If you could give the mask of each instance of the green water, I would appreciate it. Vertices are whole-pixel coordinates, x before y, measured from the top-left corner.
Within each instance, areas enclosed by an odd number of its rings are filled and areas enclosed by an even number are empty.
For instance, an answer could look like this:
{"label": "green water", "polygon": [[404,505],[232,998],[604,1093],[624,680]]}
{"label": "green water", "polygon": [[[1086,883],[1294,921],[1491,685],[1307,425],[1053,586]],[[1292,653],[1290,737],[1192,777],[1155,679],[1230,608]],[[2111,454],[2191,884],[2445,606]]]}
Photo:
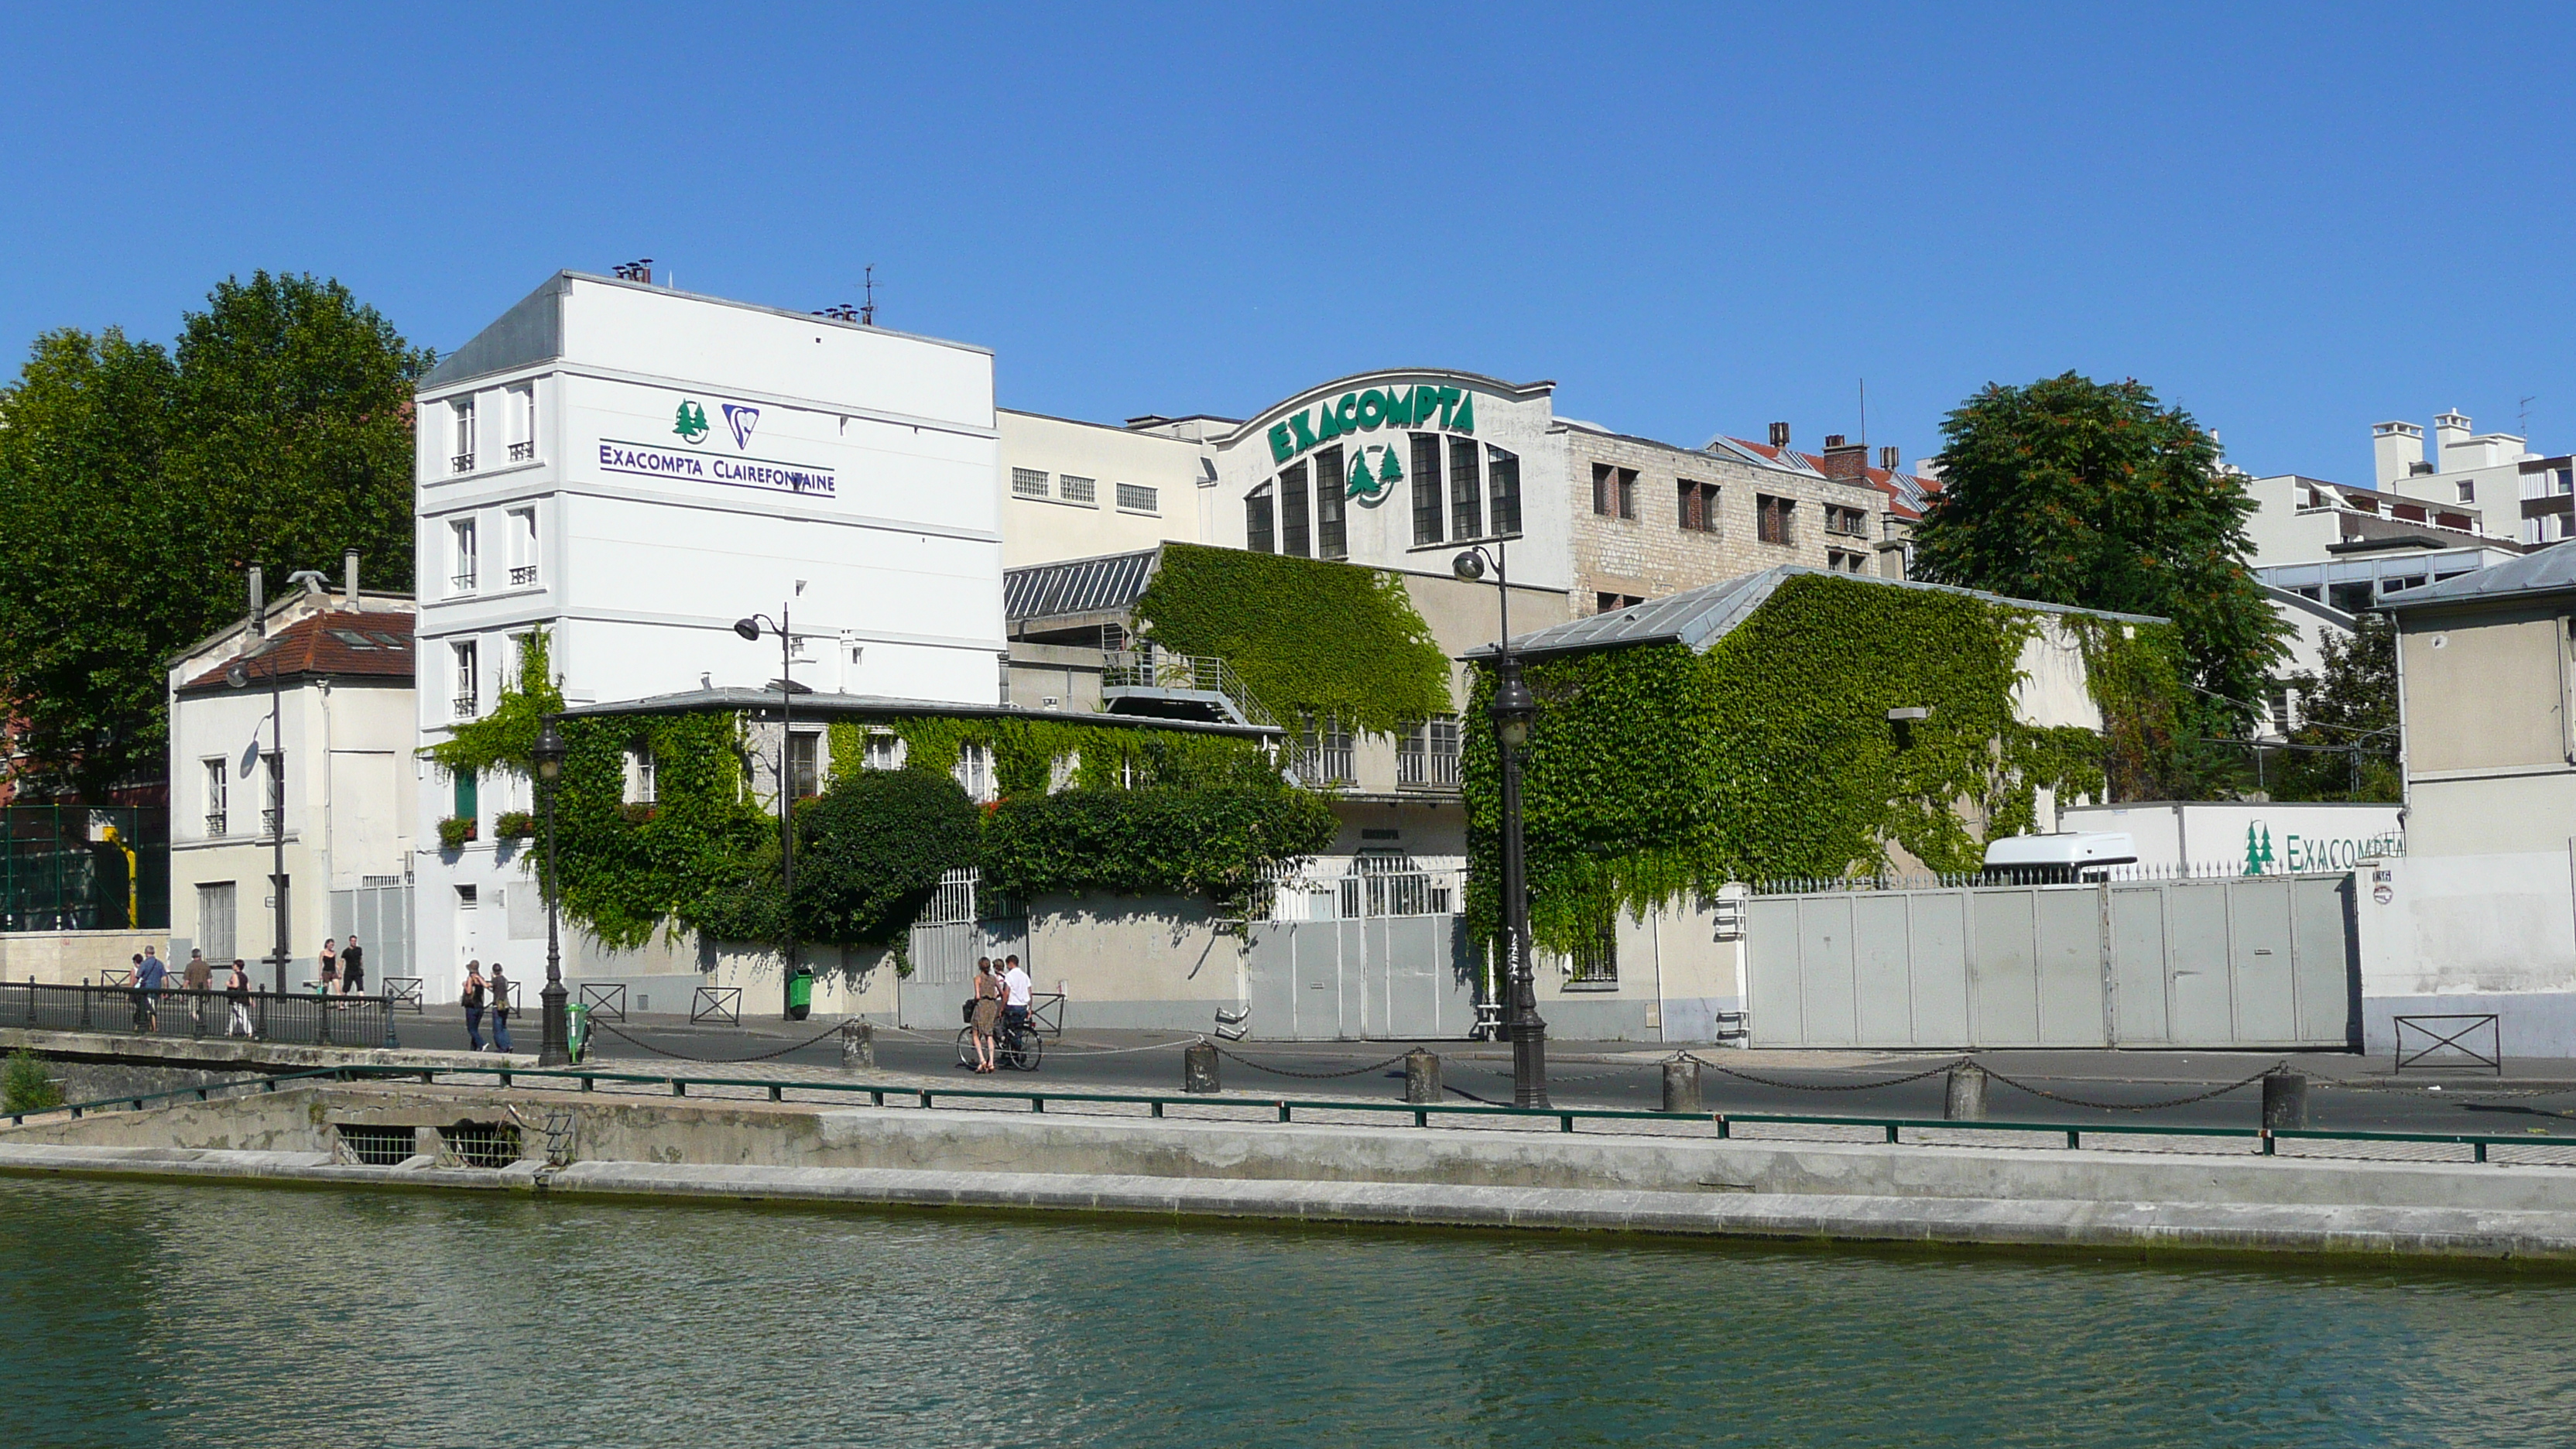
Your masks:
{"label": "green water", "polygon": [[2576,1283],[2474,1274],[2283,1271],[1962,1255],[1886,1255],[1576,1238],[1124,1226],[1065,1220],[536,1202],[514,1197],[173,1187],[0,1178],[0,1446],[749,1445],[1165,1445],[1670,1444],[1962,1446],[2576,1445]]}

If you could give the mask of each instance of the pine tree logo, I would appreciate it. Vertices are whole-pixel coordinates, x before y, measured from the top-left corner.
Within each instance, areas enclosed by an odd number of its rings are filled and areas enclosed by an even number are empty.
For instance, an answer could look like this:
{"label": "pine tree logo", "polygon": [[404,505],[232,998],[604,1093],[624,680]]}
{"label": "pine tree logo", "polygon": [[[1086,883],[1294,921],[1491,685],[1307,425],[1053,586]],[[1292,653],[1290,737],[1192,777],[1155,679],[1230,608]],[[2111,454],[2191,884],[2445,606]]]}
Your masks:
{"label": "pine tree logo", "polygon": [[678,407],[673,432],[692,445],[705,441],[710,432],[709,422],[702,406],[693,401],[683,400]]}
{"label": "pine tree logo", "polygon": [[[1346,497],[1360,499],[1365,505],[1379,501],[1391,485],[1402,480],[1404,476],[1393,447],[1360,449],[1355,455],[1346,490]],[[1382,453],[1378,467],[1373,474],[1369,462],[1370,453]]]}
{"label": "pine tree logo", "polygon": [[2275,861],[2275,857],[2267,826],[2249,822],[2247,835],[2244,876],[2258,876]]}

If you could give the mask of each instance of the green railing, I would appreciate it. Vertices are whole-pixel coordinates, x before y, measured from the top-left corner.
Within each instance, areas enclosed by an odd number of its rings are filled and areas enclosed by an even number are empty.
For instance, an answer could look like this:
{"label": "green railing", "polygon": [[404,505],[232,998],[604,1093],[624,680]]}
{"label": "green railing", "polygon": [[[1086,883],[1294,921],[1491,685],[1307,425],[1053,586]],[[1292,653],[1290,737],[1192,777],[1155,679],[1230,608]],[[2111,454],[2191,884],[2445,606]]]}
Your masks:
{"label": "green railing", "polygon": [[2576,1145],[2576,1136],[2278,1129],[2133,1123],[2096,1125],[1738,1112],[1670,1113],[1658,1110],[1602,1108],[1521,1108],[1496,1104],[1310,1100],[1182,1094],[1138,1094],[893,1086],[866,1083],[492,1066],[439,1068],[351,1065],[302,1071],[256,1081],[107,1098],[11,1116],[12,1124],[57,1111],[72,1114],[119,1108],[140,1109],[148,1103],[239,1090],[274,1091],[280,1082],[328,1078],[342,1081],[395,1078],[432,1083],[439,1077],[493,1077],[506,1089],[526,1079],[577,1081],[581,1092],[592,1092],[600,1082],[665,1086],[672,1096],[687,1097],[690,1088],[765,1089],[769,1101],[780,1102],[788,1090],[840,1095],[865,1094],[877,1108],[895,1097],[929,1110],[940,1098],[1023,1102],[1042,1115],[1050,1104],[1145,1105],[1153,1118],[1164,1118],[1167,1106],[1228,1107],[1275,1111],[1277,1123],[1292,1122],[1296,1112],[1410,1114],[1418,1128],[1437,1116],[1554,1119],[1562,1133],[1574,1133],[1578,1121],[1710,1122],[1721,1140],[1731,1138],[1735,1126],[1759,1124],[1856,1127],[1883,1131],[1885,1143],[1900,1144],[1906,1130],[2047,1135],[2076,1150],[2087,1136],[2142,1136],[2258,1140],[2262,1155],[2275,1155],[2278,1141],[2305,1140],[2469,1146],[2474,1162],[2487,1163],[2492,1145]]}

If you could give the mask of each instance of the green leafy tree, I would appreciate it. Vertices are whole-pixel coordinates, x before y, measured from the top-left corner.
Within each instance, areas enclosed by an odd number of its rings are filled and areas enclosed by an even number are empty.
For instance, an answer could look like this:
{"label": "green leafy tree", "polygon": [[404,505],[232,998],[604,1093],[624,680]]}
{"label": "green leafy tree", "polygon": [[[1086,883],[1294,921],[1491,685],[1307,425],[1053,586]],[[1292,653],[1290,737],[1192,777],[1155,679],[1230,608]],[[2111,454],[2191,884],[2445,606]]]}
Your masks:
{"label": "green leafy tree", "polygon": [[2180,408],[2163,408],[2150,388],[2133,380],[2101,384],[2071,372],[2022,387],[1991,385],[1946,417],[1941,485],[1916,536],[1918,573],[1926,579],[2036,600],[2168,617],[2177,625],[2195,687],[2230,700],[2254,700],[2280,654],[2280,626],[2247,567],[2251,505],[2235,478],[2221,469],[2218,441]]}
{"label": "green leafy tree", "polygon": [[2396,762],[2398,703],[2394,626],[2384,615],[2362,614],[2351,639],[2326,638],[2319,672],[2295,672],[2286,680],[2299,699],[2301,725],[2290,737],[2292,743],[2310,748],[2292,752],[2273,795],[2282,800],[2393,802],[2402,798],[2402,782]]}
{"label": "green leafy tree", "polygon": [[886,945],[897,940],[928,903],[945,871],[975,859],[980,823],[976,809],[953,779],[915,771],[854,770],[839,775],[820,797],[799,806],[795,813],[797,848],[794,911],[800,935],[807,940],[859,945]]}
{"label": "green leafy tree", "polygon": [[279,579],[296,567],[335,568],[344,548],[359,548],[370,580],[389,590],[411,586],[412,387],[432,361],[336,282],[263,273],[217,285],[205,311],[186,314],[175,349],[67,328],[40,336],[17,380],[0,393],[0,544],[11,564],[0,572],[0,688],[21,720],[22,780],[94,796],[113,783],[164,778],[167,740],[164,660],[241,613],[241,569],[260,561]]}
{"label": "green leafy tree", "polygon": [[63,1096],[59,1085],[50,1077],[44,1060],[31,1050],[22,1048],[9,1056],[4,1071],[0,1071],[0,1110],[13,1114],[46,1110],[62,1105]]}

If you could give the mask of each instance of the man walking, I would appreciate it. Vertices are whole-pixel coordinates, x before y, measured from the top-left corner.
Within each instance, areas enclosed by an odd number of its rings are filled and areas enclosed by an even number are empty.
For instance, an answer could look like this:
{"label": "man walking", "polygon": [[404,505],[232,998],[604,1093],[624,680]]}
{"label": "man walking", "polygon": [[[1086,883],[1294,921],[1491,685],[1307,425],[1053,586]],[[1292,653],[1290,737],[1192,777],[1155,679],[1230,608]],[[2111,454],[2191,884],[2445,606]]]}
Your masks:
{"label": "man walking", "polygon": [[135,970],[137,1011],[136,1028],[139,1032],[158,1032],[157,997],[166,987],[167,967],[158,956],[156,947],[147,946],[143,955],[137,959]]}
{"label": "man walking", "polygon": [[183,972],[183,982],[189,993],[193,1028],[202,1035],[204,998],[211,984],[211,969],[201,949],[193,949]]}
{"label": "man walking", "polygon": [[511,985],[507,979],[501,964],[496,961],[490,979],[492,996],[493,1047],[496,1052],[506,1053],[513,1050],[508,1028],[508,1020],[512,1010]]}
{"label": "man walking", "polygon": [[227,1037],[235,1035],[257,1038],[250,1011],[250,985],[245,963],[241,958],[236,958],[231,967],[225,993],[229,1009],[229,1018],[226,1033]]}
{"label": "man walking", "polygon": [[343,995],[360,995],[364,993],[363,954],[356,934],[351,934],[343,951],[339,954],[341,990]]}

